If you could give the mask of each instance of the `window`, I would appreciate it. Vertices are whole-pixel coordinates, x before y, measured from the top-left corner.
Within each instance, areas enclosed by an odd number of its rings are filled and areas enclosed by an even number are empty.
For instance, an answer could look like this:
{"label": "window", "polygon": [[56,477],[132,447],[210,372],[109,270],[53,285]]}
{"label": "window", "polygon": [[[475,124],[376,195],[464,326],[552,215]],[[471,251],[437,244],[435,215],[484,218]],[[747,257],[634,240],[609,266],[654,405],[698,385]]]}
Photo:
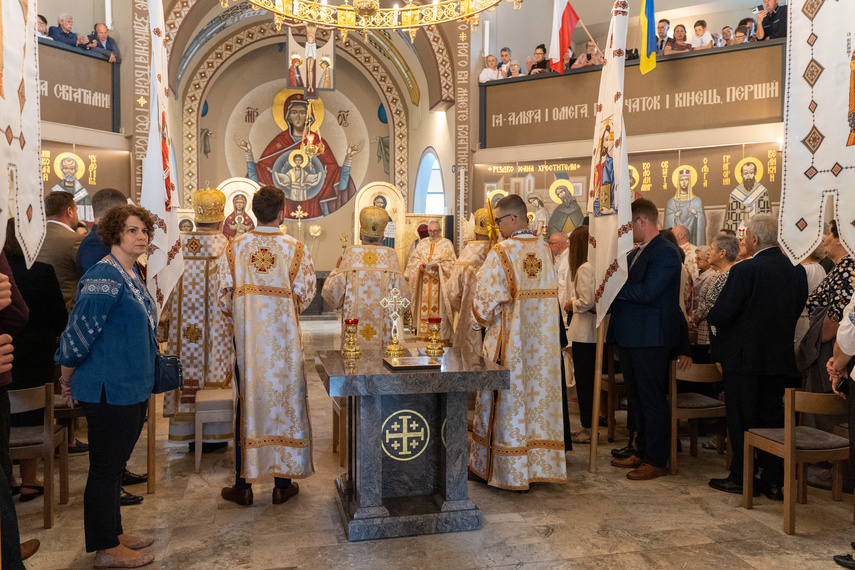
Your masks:
{"label": "window", "polygon": [[444,188],[439,160],[432,148],[425,151],[420,162],[416,182],[414,213],[444,215],[446,211]]}

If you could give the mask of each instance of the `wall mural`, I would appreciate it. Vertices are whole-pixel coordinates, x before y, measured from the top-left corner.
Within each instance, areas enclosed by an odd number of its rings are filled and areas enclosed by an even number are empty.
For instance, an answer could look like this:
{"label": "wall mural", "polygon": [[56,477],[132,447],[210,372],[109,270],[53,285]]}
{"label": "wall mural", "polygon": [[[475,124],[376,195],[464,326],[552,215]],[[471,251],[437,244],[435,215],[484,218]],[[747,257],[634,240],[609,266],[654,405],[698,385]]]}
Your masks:
{"label": "wall mural", "polygon": [[[261,85],[244,96],[229,118],[225,140],[234,142],[226,148],[228,166],[232,176],[244,176],[262,185],[275,185],[286,193],[286,217],[299,208],[311,219],[330,215],[351,200],[367,169],[368,153],[361,152],[368,137],[367,128],[356,106],[344,95],[338,92],[318,92],[318,98],[309,103],[301,90],[287,89],[287,78]],[[308,155],[299,147],[305,129],[320,135],[324,146],[323,150],[313,157]],[[248,108],[258,110],[252,121],[246,121]],[[349,120],[340,124],[335,120],[344,111]]]}

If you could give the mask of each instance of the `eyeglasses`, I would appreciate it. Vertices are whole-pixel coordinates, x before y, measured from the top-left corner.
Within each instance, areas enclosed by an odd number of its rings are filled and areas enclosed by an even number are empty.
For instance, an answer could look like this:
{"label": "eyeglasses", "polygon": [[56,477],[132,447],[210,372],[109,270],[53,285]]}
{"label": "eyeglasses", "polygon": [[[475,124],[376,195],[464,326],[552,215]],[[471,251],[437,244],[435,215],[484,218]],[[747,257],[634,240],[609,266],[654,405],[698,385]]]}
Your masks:
{"label": "eyeglasses", "polygon": [[505,218],[512,216],[517,217],[513,214],[509,214],[495,218],[495,221],[497,225]]}
{"label": "eyeglasses", "polygon": [[535,51],[535,55],[545,55],[545,52],[539,51]]}

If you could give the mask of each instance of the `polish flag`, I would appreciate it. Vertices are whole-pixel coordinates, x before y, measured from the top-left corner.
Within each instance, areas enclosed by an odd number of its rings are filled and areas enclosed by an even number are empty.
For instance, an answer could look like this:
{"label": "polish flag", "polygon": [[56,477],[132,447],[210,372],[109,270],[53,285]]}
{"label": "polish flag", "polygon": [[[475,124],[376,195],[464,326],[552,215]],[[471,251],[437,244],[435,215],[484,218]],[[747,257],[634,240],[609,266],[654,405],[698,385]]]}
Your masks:
{"label": "polish flag", "polygon": [[558,73],[563,73],[563,57],[570,45],[573,32],[580,18],[576,13],[569,1],[565,0],[554,0],[553,19],[553,27],[552,38],[549,46],[550,62],[550,67]]}

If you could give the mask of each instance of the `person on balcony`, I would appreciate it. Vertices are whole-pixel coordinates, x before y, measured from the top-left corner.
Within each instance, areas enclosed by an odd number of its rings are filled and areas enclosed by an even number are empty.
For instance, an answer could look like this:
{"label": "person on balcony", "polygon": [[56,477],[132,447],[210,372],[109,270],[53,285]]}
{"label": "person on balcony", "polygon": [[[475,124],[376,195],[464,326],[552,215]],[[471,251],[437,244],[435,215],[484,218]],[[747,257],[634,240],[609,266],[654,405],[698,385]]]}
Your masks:
{"label": "person on balcony", "polygon": [[58,18],[58,25],[49,27],[48,33],[49,37],[56,41],[60,42],[73,47],[80,47],[84,50],[95,46],[94,42],[90,42],[88,36],[84,35],[79,35],[72,32],[73,22],[73,18],[70,14],[63,13]]}
{"label": "person on balcony", "polygon": [[572,66],[573,69],[578,69],[590,66],[603,65],[604,59],[602,55],[599,51],[596,44],[593,40],[589,40],[586,44],[586,54],[580,55]]}
{"label": "person on balcony", "polygon": [[94,28],[94,33],[89,36],[90,45],[94,42],[94,46],[90,47],[90,50],[108,56],[108,62],[113,63],[117,62],[121,59],[120,51],[115,40],[109,36],[109,31],[106,25],[102,23],[97,23]]}

